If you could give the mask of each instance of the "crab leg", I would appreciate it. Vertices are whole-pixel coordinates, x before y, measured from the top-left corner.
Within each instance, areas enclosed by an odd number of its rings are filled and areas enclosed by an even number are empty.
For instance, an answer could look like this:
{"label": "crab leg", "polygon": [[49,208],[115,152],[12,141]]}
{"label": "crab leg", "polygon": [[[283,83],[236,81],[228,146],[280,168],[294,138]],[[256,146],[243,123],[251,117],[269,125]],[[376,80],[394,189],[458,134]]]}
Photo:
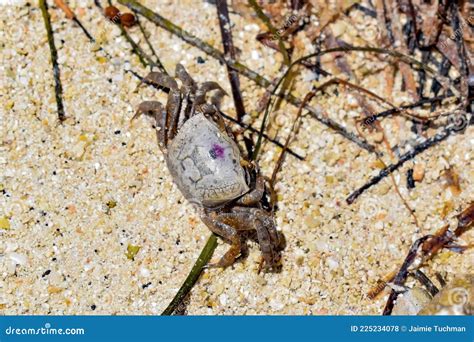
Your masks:
{"label": "crab leg", "polygon": [[[257,235],[259,238],[259,243],[262,249],[262,253],[268,266],[272,266],[276,264],[279,260],[279,256],[276,250],[280,245],[280,239],[277,231],[275,227],[273,219],[268,213],[264,212],[265,216],[255,221]],[[270,252],[265,252],[263,248],[267,248],[267,246],[263,243],[267,243],[267,241],[261,241],[260,238],[259,231],[262,232],[266,232],[264,237],[262,233],[262,238],[266,239],[267,235],[269,239],[269,246]]]}
{"label": "crab leg", "polygon": [[175,89],[168,98],[167,107],[167,111],[169,114],[168,130],[168,134],[167,138],[170,142],[174,138],[177,133],[178,127],[179,118],[181,110],[181,92]]}
{"label": "crab leg", "polygon": [[[247,230],[254,230],[256,231],[263,257],[267,265],[271,267],[277,263],[279,259],[278,253],[276,251],[280,244],[278,233],[275,228],[273,220],[270,214],[263,210],[258,208],[236,207],[229,213],[220,213],[209,216],[202,216],[203,221],[209,228],[213,232],[231,241],[231,234],[237,234],[238,231]],[[218,263],[211,265],[213,266],[224,267],[232,264],[236,257],[241,252],[237,253],[233,243],[229,250]],[[238,240],[239,247],[241,242]]]}
{"label": "crab leg", "polygon": [[194,101],[195,96],[197,87],[196,83],[181,64],[177,64],[175,71],[176,76],[180,79],[182,83],[181,93],[183,100],[187,102],[184,107],[184,114],[182,117],[184,121],[188,119],[192,112],[192,105]]}
{"label": "crab leg", "polygon": [[218,90],[211,98],[210,102],[216,106],[216,107],[220,108],[221,103],[224,96],[229,95],[223,90]]}
{"label": "crab leg", "polygon": [[261,251],[264,259],[267,266],[271,266],[276,263],[276,258],[273,247],[269,230],[267,230],[261,222],[255,221],[255,227],[257,234]]}
{"label": "crab leg", "polygon": [[[224,119],[220,114],[214,105],[205,103],[207,104],[200,105],[200,111],[207,116],[211,117],[212,119],[218,126],[222,132],[227,132],[227,134],[231,137],[232,137],[232,133],[230,129],[226,125]],[[198,113],[193,113],[196,114]]]}
{"label": "crab leg", "polygon": [[255,189],[254,189],[241,197],[237,200],[237,204],[248,206],[258,203],[260,201],[264,194],[264,179],[262,176],[258,175],[256,180]]}
{"label": "crab leg", "polygon": [[170,93],[166,105],[166,110],[169,115],[168,115],[166,124],[163,129],[165,136],[164,144],[166,146],[169,140],[172,140],[176,133],[177,127],[177,120],[179,115],[181,100],[181,95],[176,81],[168,75],[160,72],[150,72],[142,81],[141,83],[146,82],[150,83],[154,85],[170,89]]}
{"label": "crab leg", "polygon": [[178,86],[175,80],[168,75],[161,72],[149,72],[142,80],[139,85],[139,86],[144,83],[147,83],[152,84],[156,86],[161,87],[172,89],[178,89]]}
{"label": "crab leg", "polygon": [[194,105],[197,106],[204,104],[206,101],[206,96],[208,92],[214,90],[218,90],[217,94],[213,96],[213,98],[214,102],[210,101],[212,103],[216,102],[218,104],[219,101],[226,93],[217,82],[204,82],[201,86],[197,91],[195,100]]}
{"label": "crab leg", "polygon": [[213,218],[209,216],[203,216],[202,220],[211,231],[225,239],[231,242],[231,246],[227,252],[222,256],[220,260],[216,263],[209,264],[208,267],[226,267],[232,265],[241,252],[241,238],[236,229],[229,225],[222,222],[217,218]]}
{"label": "crab leg", "polygon": [[233,209],[235,217],[239,219],[237,221],[240,226],[244,225],[256,230],[262,254],[267,265],[271,267],[277,263],[279,259],[279,255],[276,251],[280,245],[280,239],[271,214],[262,209],[257,208],[235,207]]}
{"label": "crab leg", "polygon": [[135,114],[130,121],[132,121],[139,117],[140,115],[144,114],[151,117],[155,120],[157,128],[158,128],[157,133],[158,142],[160,147],[163,152],[166,148],[166,129],[167,113],[164,109],[161,103],[156,101],[143,101],[139,106]]}
{"label": "crab leg", "polygon": [[197,88],[196,83],[181,64],[177,64],[175,69],[175,73],[178,78],[182,81],[184,86],[191,89],[192,93],[195,93],[196,89]]}

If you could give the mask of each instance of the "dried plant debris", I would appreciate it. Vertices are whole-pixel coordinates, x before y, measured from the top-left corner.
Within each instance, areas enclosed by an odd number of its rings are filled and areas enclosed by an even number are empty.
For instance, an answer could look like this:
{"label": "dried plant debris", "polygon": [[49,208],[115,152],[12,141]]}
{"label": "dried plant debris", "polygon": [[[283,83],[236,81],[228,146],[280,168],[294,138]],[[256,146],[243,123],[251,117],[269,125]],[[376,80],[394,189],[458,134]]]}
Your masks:
{"label": "dried plant debris", "polygon": [[[473,214],[474,210],[474,204],[470,204],[466,209],[457,216],[458,224],[455,230],[450,229],[449,225],[444,226],[432,235],[426,235],[416,240],[397,274],[393,278],[392,289],[383,313],[385,315],[391,315],[394,309],[396,314],[417,314],[426,305],[430,302],[430,295],[422,289],[418,288],[407,289],[403,286],[409,275],[409,268],[414,267],[416,272],[430,259],[434,257],[443,249],[447,249],[460,253],[473,246],[466,246],[460,245],[455,241],[474,226]],[[449,308],[449,304],[442,304],[446,310],[452,310],[459,314],[472,314],[472,307],[464,308],[459,312],[454,306],[462,306],[472,302],[473,280],[471,274],[464,282],[463,289],[467,296],[460,304],[456,299],[450,303],[453,307]],[[434,311],[433,306],[437,308],[440,298],[447,296],[458,296],[451,293],[457,291],[451,286],[447,288],[446,292],[442,291],[430,307],[427,312]],[[374,298],[375,292],[382,289],[378,284],[377,288],[369,293],[370,297]],[[406,295],[399,303],[398,298],[402,292]]]}

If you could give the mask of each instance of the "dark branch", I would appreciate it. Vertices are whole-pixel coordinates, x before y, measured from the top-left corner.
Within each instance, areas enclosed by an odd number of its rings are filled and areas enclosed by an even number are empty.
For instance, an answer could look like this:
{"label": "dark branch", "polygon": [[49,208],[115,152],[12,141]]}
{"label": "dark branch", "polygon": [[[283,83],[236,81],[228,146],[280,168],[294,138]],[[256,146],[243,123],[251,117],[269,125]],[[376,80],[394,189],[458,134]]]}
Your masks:
{"label": "dark branch", "polygon": [[446,139],[451,133],[456,131],[456,127],[447,127],[437,134],[416,146],[409,152],[401,156],[398,162],[394,164],[392,164],[381,170],[379,174],[371,179],[365,184],[361,187],[352,193],[346,200],[347,204],[352,204],[363,192],[376,184],[399,168],[406,162],[412,159],[419,154],[423,152],[429,148]]}
{"label": "dark branch", "polygon": [[63,101],[62,96],[63,91],[61,82],[60,77],[60,70],[59,65],[57,60],[58,56],[57,50],[54,41],[54,37],[50,17],[48,10],[48,6],[46,0],[39,0],[39,5],[41,10],[45,25],[47,33],[47,37],[51,55],[51,60],[53,68],[53,73],[55,84],[55,96],[57,105],[58,117],[61,122],[65,120],[65,114]]}

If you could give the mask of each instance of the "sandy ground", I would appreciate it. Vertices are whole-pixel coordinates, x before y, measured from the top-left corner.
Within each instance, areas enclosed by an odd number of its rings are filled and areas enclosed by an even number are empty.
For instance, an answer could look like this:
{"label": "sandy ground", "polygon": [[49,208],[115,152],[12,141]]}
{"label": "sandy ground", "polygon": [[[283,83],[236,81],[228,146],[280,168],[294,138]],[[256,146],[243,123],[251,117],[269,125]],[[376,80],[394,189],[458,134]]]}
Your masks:
{"label": "sandy ground", "polygon": [[[91,0],[69,1],[79,18],[113,58],[109,60],[93,48],[77,26],[68,21],[58,9],[50,8],[59,59],[67,119],[63,125],[58,124],[50,55],[43,21],[36,3],[26,6],[1,6],[0,18],[0,314],[159,314],[168,304],[182,283],[210,233],[173,184],[149,123],[143,119],[129,123],[140,101],[153,99],[166,100],[165,96],[147,87],[137,88],[138,82],[124,69],[131,68],[143,75],[147,74],[116,26],[105,21]],[[365,295],[377,279],[398,267],[415,238],[435,231],[449,221],[472,200],[474,172],[473,161],[474,128],[470,127],[462,134],[457,134],[407,163],[394,176],[402,194],[415,212],[421,226],[417,228],[388,178],[362,195],[353,205],[346,205],[345,198],[379,171],[381,166],[375,157],[309,117],[305,117],[297,139],[291,147],[306,157],[303,162],[289,156],[279,176],[276,223],[288,242],[283,254],[282,273],[257,273],[260,254],[257,244],[249,242],[249,256],[225,270],[207,269],[191,293],[187,313],[193,314],[380,314],[389,292],[372,301]],[[180,61],[198,82],[216,80],[230,93],[225,67],[174,36],[142,20],[163,63],[170,71]],[[141,2],[220,49],[220,34],[214,6],[205,2],[187,0],[177,1],[147,0]],[[240,59],[256,71],[270,78],[278,76],[279,54],[259,44],[253,37],[262,29],[256,22],[232,13],[234,41],[241,50]],[[352,131],[360,111],[349,92],[341,90],[318,97],[312,103]],[[424,269],[430,275],[439,271],[449,280],[457,274],[472,272],[472,251],[460,255],[445,250]],[[297,111],[295,107],[284,104],[272,119],[271,134],[284,141]],[[416,139],[405,119],[383,120],[383,126],[392,145]],[[254,111],[263,90],[242,77],[243,94],[248,112]],[[266,142],[259,162],[264,173],[269,176],[281,150]],[[457,195],[444,188],[443,170],[450,166],[459,174],[461,192]],[[416,162],[425,170],[425,178],[410,191],[406,185],[406,173]],[[311,73],[302,69],[294,94],[303,96],[310,86]],[[385,83],[383,74],[375,74],[362,83],[382,95]],[[374,61],[365,63],[364,54],[354,54],[353,65],[371,67]],[[141,246],[134,259],[126,258],[128,245]],[[129,32],[141,45],[145,44],[138,28],[134,27]],[[222,110],[234,115],[232,99],[226,98]],[[393,98],[399,101],[407,98],[398,83]],[[365,28],[360,12],[353,20],[354,27]],[[219,257],[227,246],[221,243],[213,258]],[[472,243],[473,233],[464,235],[462,243]],[[200,56],[206,63],[196,63]]]}

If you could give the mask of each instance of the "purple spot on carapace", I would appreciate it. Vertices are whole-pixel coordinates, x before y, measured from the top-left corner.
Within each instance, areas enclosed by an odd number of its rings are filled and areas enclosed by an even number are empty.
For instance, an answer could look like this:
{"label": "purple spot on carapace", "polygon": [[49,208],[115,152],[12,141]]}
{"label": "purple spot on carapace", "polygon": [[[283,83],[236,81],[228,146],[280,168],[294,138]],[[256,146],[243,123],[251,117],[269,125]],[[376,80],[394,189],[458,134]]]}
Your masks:
{"label": "purple spot on carapace", "polygon": [[213,144],[211,150],[210,148],[209,153],[212,159],[218,159],[216,158],[223,159],[224,157],[224,148],[221,146],[217,144]]}

